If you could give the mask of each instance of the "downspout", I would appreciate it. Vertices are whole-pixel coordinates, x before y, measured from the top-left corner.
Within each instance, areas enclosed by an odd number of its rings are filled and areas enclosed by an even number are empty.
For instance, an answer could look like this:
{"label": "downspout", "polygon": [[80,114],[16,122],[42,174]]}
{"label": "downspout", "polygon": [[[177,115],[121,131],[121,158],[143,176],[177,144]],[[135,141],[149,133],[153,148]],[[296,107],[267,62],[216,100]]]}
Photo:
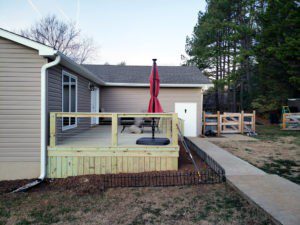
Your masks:
{"label": "downspout", "polygon": [[41,128],[40,132],[41,138],[41,160],[40,175],[38,179],[43,180],[46,176],[47,156],[46,158],[47,140],[47,136],[46,138],[47,133],[46,129],[47,125],[47,110],[46,112],[47,106],[47,69],[57,65],[59,64],[61,60],[61,56],[57,55],[54,61],[51,62],[43,65],[41,69]]}
{"label": "downspout", "polygon": [[43,65],[41,69],[41,122],[40,133],[41,147],[40,145],[41,150],[40,161],[41,159],[40,166],[40,174],[39,178],[34,181],[23,186],[13,191],[14,192],[26,191],[30,188],[39,184],[45,179],[46,175],[47,158],[46,154],[47,144],[47,134],[46,130],[47,124],[47,110],[46,112],[47,106],[47,69],[48,69],[59,64],[61,60],[61,56],[57,55],[54,61],[51,62]]}

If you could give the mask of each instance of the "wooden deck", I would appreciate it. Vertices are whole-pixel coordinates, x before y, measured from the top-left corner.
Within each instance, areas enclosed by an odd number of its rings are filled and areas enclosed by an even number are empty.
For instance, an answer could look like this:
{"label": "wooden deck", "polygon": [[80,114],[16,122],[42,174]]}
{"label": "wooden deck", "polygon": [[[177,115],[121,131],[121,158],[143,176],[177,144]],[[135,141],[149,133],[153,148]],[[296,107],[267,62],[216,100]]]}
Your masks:
{"label": "wooden deck", "polygon": [[[135,145],[136,140],[141,137],[151,137],[151,129],[145,129],[144,134],[131,134],[127,127],[123,133],[121,133],[121,126],[118,126],[118,114],[111,114],[112,122],[112,126],[102,125],[98,125],[89,129],[83,130],[74,135],[60,135],[61,142],[56,136],[58,134],[55,122],[59,114],[53,115],[53,113],[50,127],[50,144],[48,147],[48,169],[47,173],[49,178],[60,178],[72,176],[91,174],[129,173],[134,173],[154,171],[177,170],[179,153],[177,124],[178,124],[177,114],[157,114],[156,117],[162,116],[166,122],[161,125],[160,133],[156,132],[156,137],[168,137],[170,140],[170,144],[165,146],[151,146]],[[127,116],[148,117],[154,114],[120,114],[125,117]],[[74,113],[77,117],[83,116],[88,117],[87,113],[84,114]],[[95,114],[90,114],[90,116],[95,116]],[[99,113],[99,117],[103,114]]]}

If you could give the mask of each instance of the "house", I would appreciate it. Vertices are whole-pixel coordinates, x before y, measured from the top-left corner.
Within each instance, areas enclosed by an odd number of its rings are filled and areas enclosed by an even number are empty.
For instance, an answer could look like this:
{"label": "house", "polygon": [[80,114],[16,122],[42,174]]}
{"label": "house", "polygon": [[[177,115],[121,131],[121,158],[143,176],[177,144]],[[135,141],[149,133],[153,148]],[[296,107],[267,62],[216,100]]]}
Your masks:
{"label": "house", "polygon": [[[101,87],[100,92],[100,105],[103,110],[109,112],[147,112],[148,100],[150,95],[149,90],[149,75],[151,70],[151,66],[133,66],[111,65],[83,65],[89,70],[95,74],[100,79],[104,81],[106,85]],[[191,108],[193,116],[188,112],[180,116],[190,123],[186,125],[186,132],[190,131],[190,136],[200,135],[202,126],[201,125],[203,90],[213,85],[208,78],[202,75],[200,70],[196,67],[172,66],[158,66],[161,85],[159,96],[159,99],[165,112],[175,112],[175,106],[180,107],[195,107],[195,109]],[[180,109],[178,107],[176,112],[180,113]],[[187,130],[187,128],[191,128],[191,130]]]}
{"label": "house", "polygon": [[[119,66],[79,65],[58,51],[50,47],[0,28],[0,180],[29,178],[62,177],[95,173],[136,172],[158,170],[173,170],[178,167],[177,116],[176,112],[183,117],[191,112],[192,122],[197,124],[195,136],[201,132],[202,96],[202,89],[211,85],[198,69],[191,67],[158,67],[161,78],[161,91],[159,97],[166,113],[154,115],[161,119],[164,132],[156,135],[166,135],[172,140],[170,146],[136,146],[134,141],[138,136],[128,134],[121,136],[118,127],[119,118],[126,117],[150,118],[155,116],[145,113],[149,99],[148,86],[148,78],[150,71],[150,67],[136,66]],[[99,118],[111,118],[113,124],[108,127],[98,125]],[[184,124],[189,123],[189,118],[185,118]],[[59,143],[65,141],[64,145]]]}

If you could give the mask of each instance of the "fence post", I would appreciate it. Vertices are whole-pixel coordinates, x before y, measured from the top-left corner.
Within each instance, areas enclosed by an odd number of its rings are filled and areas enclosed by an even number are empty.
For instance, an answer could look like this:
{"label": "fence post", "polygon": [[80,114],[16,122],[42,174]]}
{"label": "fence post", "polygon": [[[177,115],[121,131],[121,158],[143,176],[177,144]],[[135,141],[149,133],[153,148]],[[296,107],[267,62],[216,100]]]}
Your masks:
{"label": "fence post", "polygon": [[220,116],[220,111],[217,111],[217,136],[220,136],[221,130],[221,121],[222,123]]}
{"label": "fence post", "polygon": [[112,137],[112,146],[117,146],[118,144],[118,115],[117,113],[113,113],[112,116],[112,135],[111,133]]}
{"label": "fence post", "polygon": [[256,112],[257,111],[253,110],[253,114],[252,123],[252,129],[254,133],[255,131],[256,127],[255,129],[256,117]]}
{"label": "fence post", "polygon": [[203,112],[203,135],[205,135],[206,123],[206,114],[204,110]]}
{"label": "fence post", "polygon": [[241,118],[240,116],[241,121],[240,122],[241,130],[241,134],[245,133],[244,132],[244,110],[242,110],[241,113]]}
{"label": "fence post", "polygon": [[178,146],[178,127],[177,129],[178,121],[178,117],[177,113],[173,113],[172,118],[172,145],[174,146]]}

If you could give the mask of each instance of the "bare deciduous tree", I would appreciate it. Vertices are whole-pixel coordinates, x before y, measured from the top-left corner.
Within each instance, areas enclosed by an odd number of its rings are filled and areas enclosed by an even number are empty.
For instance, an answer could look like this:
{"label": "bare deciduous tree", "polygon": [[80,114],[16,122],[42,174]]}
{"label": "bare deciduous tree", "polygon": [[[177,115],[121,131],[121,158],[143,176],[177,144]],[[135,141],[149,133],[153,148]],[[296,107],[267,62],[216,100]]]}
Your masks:
{"label": "bare deciduous tree", "polygon": [[126,66],[126,62],[124,61],[122,61],[118,64],[116,64],[122,66]]}
{"label": "bare deciduous tree", "polygon": [[61,52],[75,61],[80,64],[90,61],[95,57],[97,51],[97,47],[93,39],[89,37],[82,37],[81,30],[76,28],[75,23],[71,22],[67,23],[58,19],[55,15],[50,15],[43,18],[30,27],[29,29],[21,30],[20,34],[31,39],[52,47]]}

